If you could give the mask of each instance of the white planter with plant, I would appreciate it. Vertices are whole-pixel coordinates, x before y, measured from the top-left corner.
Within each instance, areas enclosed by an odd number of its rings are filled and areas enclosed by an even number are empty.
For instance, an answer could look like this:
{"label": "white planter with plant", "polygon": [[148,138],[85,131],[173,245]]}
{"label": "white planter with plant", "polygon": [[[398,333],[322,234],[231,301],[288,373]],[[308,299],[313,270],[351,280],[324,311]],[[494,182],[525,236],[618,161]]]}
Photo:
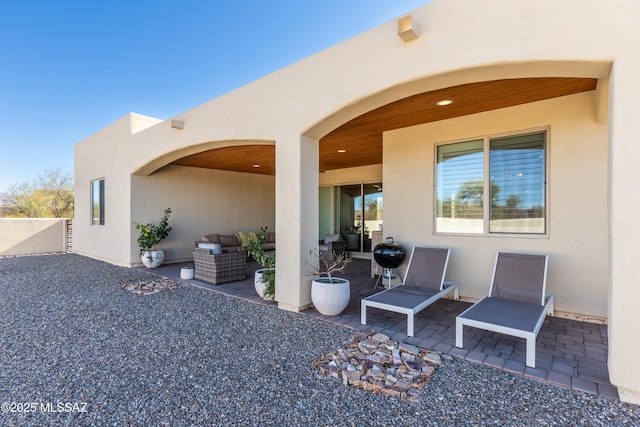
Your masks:
{"label": "white planter with plant", "polygon": [[268,300],[273,300],[275,296],[275,291],[274,287],[275,283],[275,268],[263,268],[255,271],[254,280],[254,287],[258,295],[262,298]]}
{"label": "white planter with plant", "polygon": [[171,213],[171,208],[167,208],[162,218],[158,224],[152,223],[142,224],[134,222],[136,230],[140,230],[140,235],[137,240],[140,250],[141,262],[148,268],[157,268],[163,263],[165,254],[163,250],[155,248],[161,241],[167,237],[172,228],[168,224],[168,218]]}
{"label": "white planter with plant", "polygon": [[340,314],[348,306],[350,299],[350,283],[348,279],[340,277],[333,277],[333,273],[342,272],[351,259],[347,258],[346,252],[339,254],[333,253],[324,256],[313,250],[309,253],[317,259],[317,264],[306,263],[312,268],[312,273],[317,277],[312,280],[311,295],[312,302],[318,312],[324,315],[333,316]]}
{"label": "white planter with plant", "polygon": [[153,269],[158,267],[163,264],[165,256],[164,250],[159,250],[155,250],[145,251],[141,251],[140,258],[141,256],[141,261],[145,267]]}
{"label": "white planter with plant", "polygon": [[260,264],[263,268],[256,270],[254,277],[254,286],[256,291],[261,298],[269,300],[273,300],[275,296],[275,252],[267,254],[262,247],[265,242],[268,228],[263,226],[258,236],[258,239],[249,241],[243,248],[248,256]]}

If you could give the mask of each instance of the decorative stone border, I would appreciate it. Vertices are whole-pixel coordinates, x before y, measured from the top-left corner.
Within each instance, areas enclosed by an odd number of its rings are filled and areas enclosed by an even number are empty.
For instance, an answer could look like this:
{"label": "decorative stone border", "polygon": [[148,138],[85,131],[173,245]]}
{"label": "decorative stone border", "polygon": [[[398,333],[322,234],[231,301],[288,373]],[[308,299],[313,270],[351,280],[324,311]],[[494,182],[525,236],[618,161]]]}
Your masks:
{"label": "decorative stone border", "polygon": [[127,291],[140,295],[151,295],[159,292],[176,289],[183,284],[166,277],[158,277],[157,279],[151,280],[141,280],[123,284],[122,288]]}
{"label": "decorative stone border", "polygon": [[384,334],[372,333],[359,333],[344,343],[343,347],[325,356],[313,364],[324,374],[335,378],[341,378],[344,385],[352,385],[377,394],[384,394],[412,401],[419,401],[421,394],[421,390],[428,382],[435,369],[442,363],[443,355],[400,342],[394,341]]}

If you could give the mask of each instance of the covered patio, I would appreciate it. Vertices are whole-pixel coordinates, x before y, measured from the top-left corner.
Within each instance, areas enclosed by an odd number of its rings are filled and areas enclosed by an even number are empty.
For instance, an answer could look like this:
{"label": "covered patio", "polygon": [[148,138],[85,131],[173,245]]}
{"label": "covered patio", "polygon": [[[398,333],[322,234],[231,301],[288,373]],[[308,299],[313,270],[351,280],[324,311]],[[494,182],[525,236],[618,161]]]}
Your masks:
{"label": "covered patio", "polygon": [[[370,260],[354,259],[347,267],[345,274],[351,281],[351,300],[346,310],[337,316],[323,316],[312,307],[299,313],[356,330],[381,332],[395,340],[441,352],[446,355],[467,360],[514,374],[553,385],[609,398],[618,399],[617,389],[610,383],[607,365],[608,347],[607,326],[593,323],[556,317],[547,317],[537,340],[537,368],[532,368],[525,366],[525,340],[478,329],[466,329],[464,349],[455,348],[455,317],[469,307],[470,303],[442,299],[415,315],[415,337],[408,337],[406,333],[406,316],[369,307],[367,325],[360,325],[360,299],[382,290],[382,284],[374,291],[376,278],[370,278]],[[263,305],[276,305],[277,303],[261,299],[256,293],[253,282],[253,273],[259,266],[250,261],[247,266],[247,276],[245,280],[214,286],[195,280],[187,281],[194,286],[198,286]],[[180,281],[180,264],[167,264],[152,272]]]}

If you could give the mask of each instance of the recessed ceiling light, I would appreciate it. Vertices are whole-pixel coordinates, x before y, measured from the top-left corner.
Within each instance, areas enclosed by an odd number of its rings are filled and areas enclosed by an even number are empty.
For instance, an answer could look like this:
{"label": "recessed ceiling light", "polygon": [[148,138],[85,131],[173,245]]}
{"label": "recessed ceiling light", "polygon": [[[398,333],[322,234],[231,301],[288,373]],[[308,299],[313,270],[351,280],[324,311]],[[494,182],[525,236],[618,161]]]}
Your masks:
{"label": "recessed ceiling light", "polygon": [[341,153],[345,153],[346,151],[346,149],[339,149],[338,152]]}
{"label": "recessed ceiling light", "polygon": [[253,164],[254,169],[255,168],[259,168],[260,166],[260,164]]}
{"label": "recessed ceiling light", "polygon": [[441,106],[445,106],[449,105],[453,103],[453,101],[448,99],[444,99],[446,100],[443,100],[436,102],[436,105]]}

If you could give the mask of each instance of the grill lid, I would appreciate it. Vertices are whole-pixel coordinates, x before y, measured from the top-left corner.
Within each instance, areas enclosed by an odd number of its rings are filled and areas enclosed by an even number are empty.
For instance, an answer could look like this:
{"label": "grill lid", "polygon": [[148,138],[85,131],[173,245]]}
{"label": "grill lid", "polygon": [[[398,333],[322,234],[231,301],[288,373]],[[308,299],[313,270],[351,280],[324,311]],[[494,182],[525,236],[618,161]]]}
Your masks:
{"label": "grill lid", "polygon": [[396,268],[403,263],[406,253],[405,248],[398,244],[394,244],[393,237],[387,237],[386,242],[376,245],[373,251],[374,258],[377,264],[384,268]]}

